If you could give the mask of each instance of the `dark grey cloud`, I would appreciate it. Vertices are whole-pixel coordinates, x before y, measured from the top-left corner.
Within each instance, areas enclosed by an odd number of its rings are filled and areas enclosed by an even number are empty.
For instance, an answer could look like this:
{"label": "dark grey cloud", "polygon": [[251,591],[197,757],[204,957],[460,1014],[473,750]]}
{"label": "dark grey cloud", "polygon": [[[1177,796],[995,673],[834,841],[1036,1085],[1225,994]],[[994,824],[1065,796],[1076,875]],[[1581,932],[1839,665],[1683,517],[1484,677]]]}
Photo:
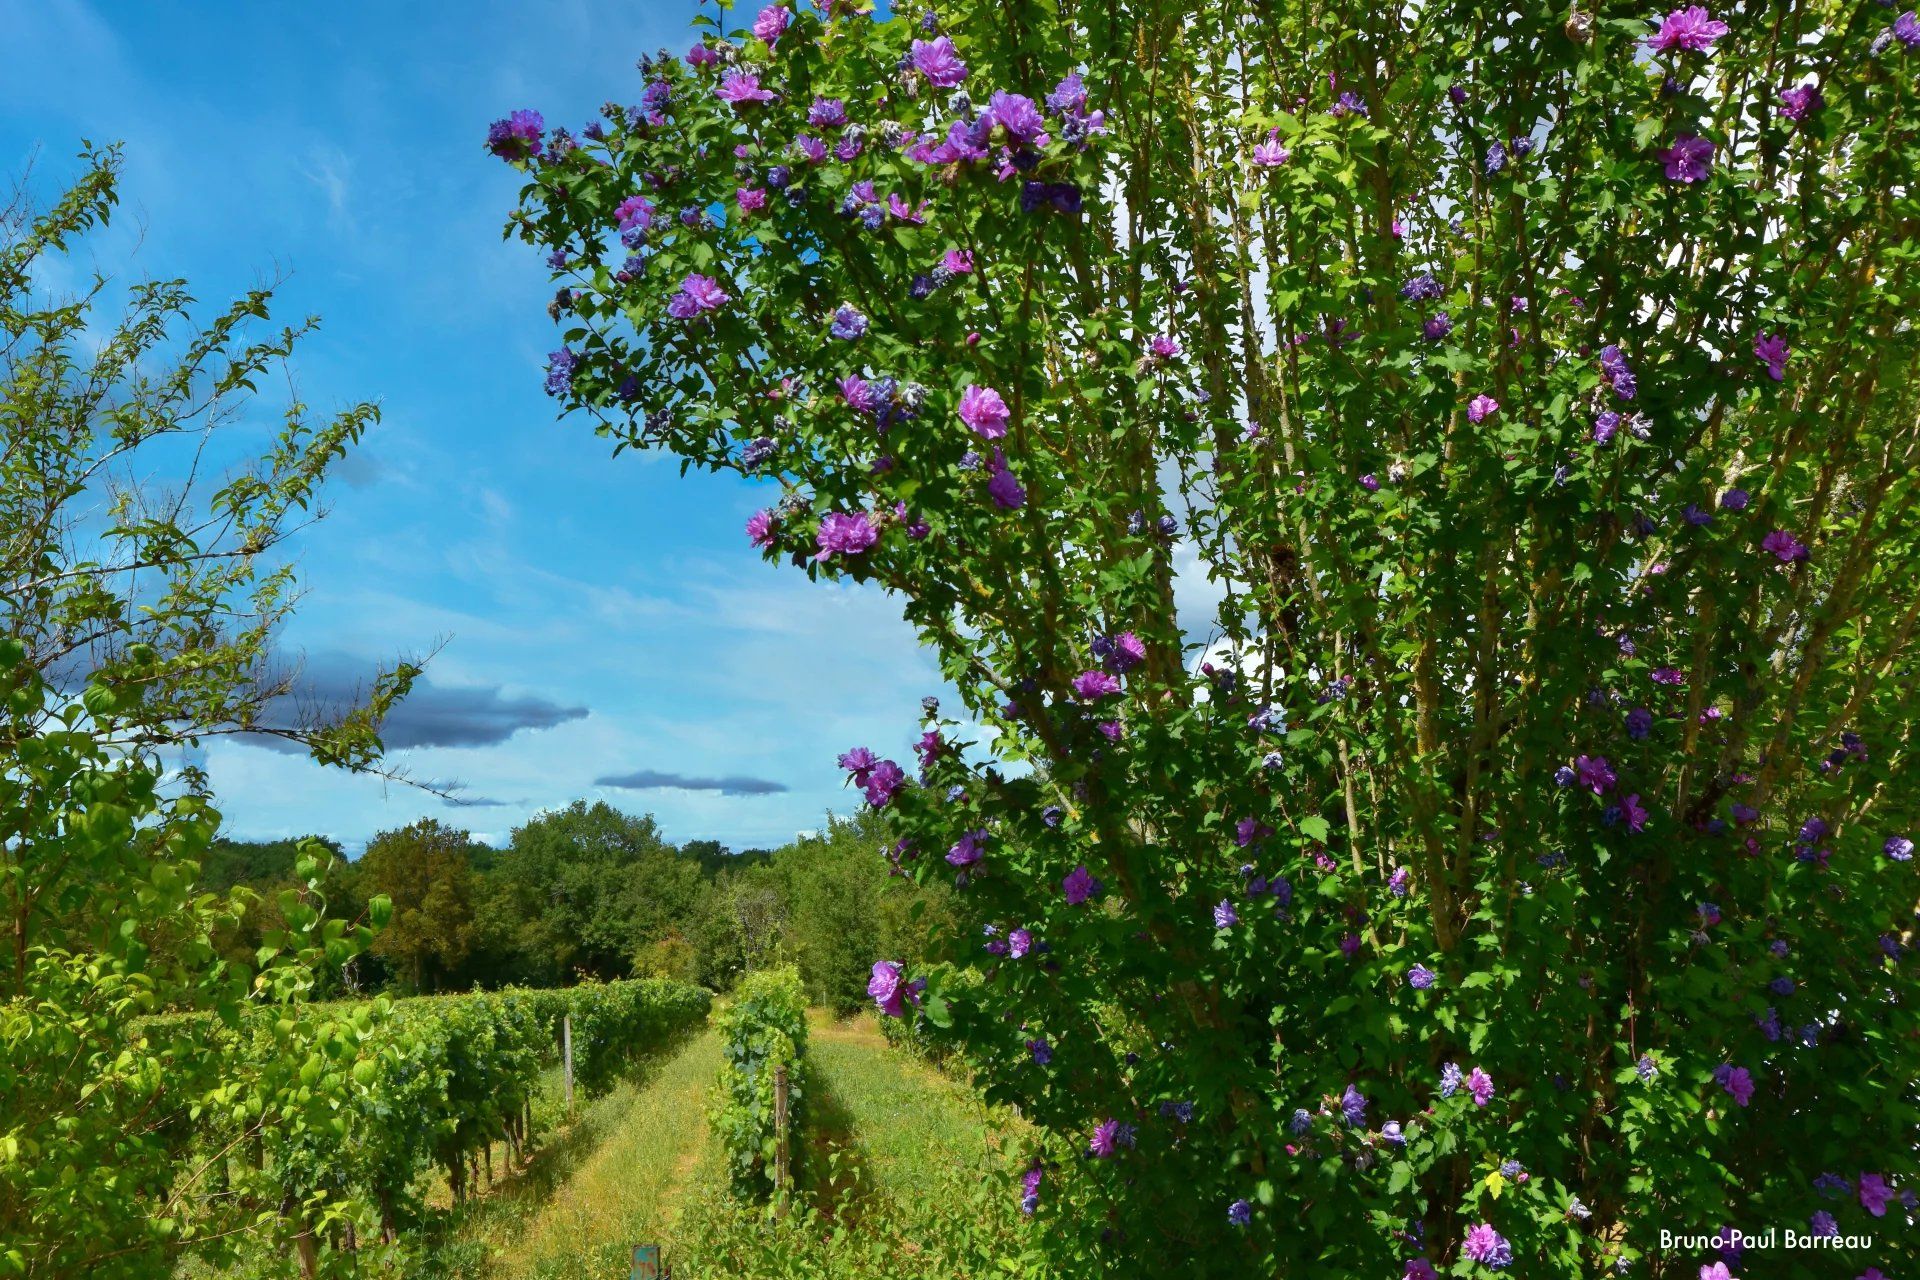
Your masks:
{"label": "dark grey cloud", "polygon": [[694,777],[653,770],[638,770],[631,773],[601,776],[594,780],[594,786],[638,790],[668,789],[717,792],[729,796],[760,796],[788,792],[790,787],[781,782],[747,776],[729,776],[716,778]]}
{"label": "dark grey cloud", "polygon": [[[436,683],[429,673],[416,680],[407,696],[394,706],[380,727],[381,740],[390,751],[421,747],[482,747],[500,745],[519,732],[543,730],[588,716],[585,706],[567,705],[539,695],[505,695],[498,685],[448,685]],[[310,662],[291,679],[291,692],[276,701],[274,720],[291,725],[329,722],[362,702],[376,664],[330,655]],[[270,735],[251,738],[262,745],[293,753],[305,753],[299,745]]]}

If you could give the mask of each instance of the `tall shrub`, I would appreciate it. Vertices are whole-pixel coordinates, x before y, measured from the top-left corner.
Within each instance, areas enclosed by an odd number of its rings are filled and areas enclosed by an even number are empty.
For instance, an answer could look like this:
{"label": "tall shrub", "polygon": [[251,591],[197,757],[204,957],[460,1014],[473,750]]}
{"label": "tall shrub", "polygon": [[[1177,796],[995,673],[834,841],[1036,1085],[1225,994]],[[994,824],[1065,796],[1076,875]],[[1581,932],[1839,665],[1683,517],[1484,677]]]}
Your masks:
{"label": "tall shrub", "polygon": [[881,1007],[945,1024],[996,1096],[1018,1100],[1051,1136],[1018,1190],[1061,1258],[1087,1268],[1135,1259],[1190,1274],[1695,1272],[1711,1251],[1659,1248],[1660,1232],[1785,1226],[1876,1241],[1771,1257],[1780,1276],[1897,1271],[1916,1170],[1911,731],[1915,673],[1915,102],[1920,20],[1870,5],[1762,0],[1668,13],[1622,4],[955,3],[875,21],[856,5],[764,10],[738,31],[713,18],[687,56],[644,59],[638,98],[573,134],[523,110],[495,124],[486,145],[528,174],[510,229],[547,255],[562,338],[545,374],[549,392],[618,443],[761,479],[771,498],[745,531],[765,558],[895,591],[981,731],[930,705],[918,776],[862,747],[841,758],[868,803],[893,810],[903,867],[963,886],[951,961],[985,980],[946,999],[940,972],[874,971]]}

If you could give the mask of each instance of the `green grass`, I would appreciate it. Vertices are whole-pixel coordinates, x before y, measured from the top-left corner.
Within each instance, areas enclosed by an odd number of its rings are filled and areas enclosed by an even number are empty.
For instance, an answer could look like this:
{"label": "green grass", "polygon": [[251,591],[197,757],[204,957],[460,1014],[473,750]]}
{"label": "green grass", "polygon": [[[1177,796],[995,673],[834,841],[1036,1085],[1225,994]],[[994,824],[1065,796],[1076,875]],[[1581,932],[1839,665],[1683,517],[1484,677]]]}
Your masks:
{"label": "green grass", "polygon": [[625,1082],[588,1106],[562,1140],[537,1156],[529,1173],[470,1209],[455,1236],[443,1249],[442,1267],[508,1280],[554,1276],[625,1276],[632,1244],[661,1240],[670,1229],[680,1200],[707,1153],[706,1095],[719,1066],[718,1038],[711,1030],[702,1032],[642,1078]]}
{"label": "green grass", "polygon": [[1007,1148],[1005,1135],[1019,1126],[1007,1113],[991,1111],[958,1082],[888,1046],[870,1016],[836,1023],[817,1014],[810,1032],[809,1053],[831,1117],[842,1122],[845,1132],[831,1134],[855,1154],[867,1185],[876,1192],[897,1197],[913,1197],[933,1179],[957,1168],[997,1167]]}
{"label": "green grass", "polygon": [[962,1084],[887,1046],[870,1017],[837,1023],[816,1013],[810,1032],[810,1175],[784,1218],[776,1221],[765,1206],[738,1202],[727,1190],[722,1154],[709,1135],[704,1115],[719,1062],[717,1037],[710,1031],[689,1042],[641,1082],[623,1085],[596,1103],[525,1173],[470,1209],[423,1273],[466,1280],[548,1280],[626,1276],[633,1244],[661,1242],[677,1275],[744,1280],[833,1276],[856,1280],[976,1276],[1031,1250],[1028,1224],[1019,1216],[1007,1176],[1020,1123],[979,1103]]}

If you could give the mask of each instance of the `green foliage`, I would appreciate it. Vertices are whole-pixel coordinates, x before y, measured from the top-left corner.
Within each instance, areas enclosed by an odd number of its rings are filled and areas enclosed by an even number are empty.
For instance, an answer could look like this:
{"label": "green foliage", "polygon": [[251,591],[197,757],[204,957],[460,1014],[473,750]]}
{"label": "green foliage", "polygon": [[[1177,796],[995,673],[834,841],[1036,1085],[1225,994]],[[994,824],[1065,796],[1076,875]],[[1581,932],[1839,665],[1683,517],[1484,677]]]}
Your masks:
{"label": "green foliage", "polygon": [[718,1096],[710,1119],[726,1158],[729,1175],[735,1190],[762,1199],[773,1190],[776,1155],[775,1097],[777,1073],[784,1068],[789,1086],[788,1123],[790,1167],[797,1178],[805,1145],[807,1077],[805,1052],[807,1033],[805,994],[798,970],[788,967],[753,972],[742,979],[715,1018],[722,1037],[722,1067],[717,1083]]}
{"label": "green foliage", "polygon": [[383,896],[393,904],[393,917],[374,942],[373,951],[404,977],[408,991],[433,992],[462,966],[475,946],[474,887],[469,851],[472,843],[468,835],[428,817],[400,830],[379,833],[372,838],[354,868],[356,886],[365,894]]}
{"label": "green foliage", "polygon": [[[779,486],[748,532],[769,560],[894,591],[965,703],[923,725],[920,780],[852,755],[854,781],[890,813],[902,863],[926,883],[962,881],[943,953],[976,987],[921,965],[920,1017],[1047,1132],[1033,1167],[1051,1257],[1079,1273],[1396,1275],[1410,1259],[1469,1275],[1468,1238],[1505,1237],[1518,1275],[1591,1275],[1650,1258],[1662,1230],[1805,1223],[1818,1211],[1875,1246],[1769,1256],[1779,1276],[1897,1272],[1914,1245],[1884,1232],[1869,1186],[1920,1193],[1920,1028],[1913,1004],[1915,603],[1920,591],[1916,56],[1876,6],[1767,0],[1713,6],[1729,32],[1710,48],[1653,48],[1644,6],[952,2],[934,15],[967,67],[963,96],[914,69],[919,13],[799,12],[776,42],[700,17],[708,59],[646,61],[646,107],[609,115],[578,147],[497,149],[529,175],[510,227],[556,264],[554,392],[618,443]],[[1479,1101],[1442,1083],[1447,1063],[1488,1073]],[[987,388],[1004,412],[959,416]],[[1858,1190],[1824,1200],[1823,1172]]]}
{"label": "green foliage", "polygon": [[[307,1066],[353,1043],[353,1021],[306,1013],[302,1004],[321,978],[367,943],[371,930],[322,916],[321,893],[331,854],[319,844],[306,846],[279,905],[280,924],[245,965],[221,958],[216,938],[245,912],[248,896],[202,893],[197,870],[217,828],[218,814],[198,796],[163,797],[154,768],[116,747],[144,713],[138,680],[90,684],[80,704],[62,704],[42,683],[24,646],[12,637],[0,642],[0,827],[10,835],[0,854],[0,908],[8,932],[0,963],[0,1275],[135,1277],[164,1272],[169,1258],[200,1240],[275,1226],[262,1178],[242,1167],[211,1195],[199,1129],[219,1115],[241,1136],[312,1131],[330,1124],[331,1098],[313,1092]],[[275,1029],[272,1058],[232,1061],[227,1054],[246,1007]],[[125,657],[128,674],[160,659],[136,646]]]}
{"label": "green foliage", "polygon": [[[519,1157],[535,1139],[535,1083],[560,1060],[561,1019],[571,1017],[576,1088],[584,1099],[606,1092],[624,1072],[704,1022],[711,997],[701,988],[670,982],[638,981],[539,991],[520,990],[314,1006],[305,1014],[336,1029],[305,1054],[290,1052],[288,1017],[256,1016],[215,1035],[219,1060],[230,1070],[283,1073],[313,1099],[314,1116],[258,1129],[245,1114],[207,1113],[194,1136],[194,1152],[231,1177],[236,1166],[249,1166],[263,1203],[279,1206],[284,1236],[322,1265],[346,1268],[380,1261],[384,1245],[408,1246],[407,1232],[425,1218],[418,1179],[431,1166],[443,1171],[456,1202],[476,1193],[483,1159],[491,1172],[491,1146],[504,1141],[509,1158]],[[211,1244],[200,1252],[209,1261],[231,1260],[238,1250]]]}
{"label": "green foliage", "polygon": [[[249,732],[297,742],[324,763],[376,769],[379,721],[419,673],[409,662],[373,674],[361,705],[304,710],[294,704],[297,670],[277,658],[273,642],[298,597],[291,565],[273,561],[284,538],[316,518],[325,477],[379,418],[370,402],[316,423],[301,403],[289,404],[269,447],[254,457],[234,438],[254,430],[251,398],[318,322],[310,318],[261,339],[251,334],[270,319],[271,289],[254,289],[211,318],[196,317],[186,281],[135,282],[118,318],[100,314],[109,279],[60,261],[109,217],[118,200],[120,153],[110,148],[83,152],[80,179],[42,213],[20,200],[0,214],[0,434],[9,443],[0,461],[0,587],[8,630],[46,681],[70,695],[89,683],[120,688],[137,681],[147,712],[115,723],[119,746],[140,747],[186,742],[207,734]],[[43,300],[34,283],[70,274],[89,282],[76,295]]]}

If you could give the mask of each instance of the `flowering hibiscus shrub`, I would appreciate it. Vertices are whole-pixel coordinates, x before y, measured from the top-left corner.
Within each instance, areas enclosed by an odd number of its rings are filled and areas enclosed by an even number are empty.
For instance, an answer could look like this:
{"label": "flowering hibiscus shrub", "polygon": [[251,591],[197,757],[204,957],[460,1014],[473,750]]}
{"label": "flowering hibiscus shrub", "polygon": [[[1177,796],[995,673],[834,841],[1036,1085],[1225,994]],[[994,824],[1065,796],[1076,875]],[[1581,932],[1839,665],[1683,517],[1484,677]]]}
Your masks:
{"label": "flowering hibiscus shrub", "polygon": [[1691,1274],[1739,1258],[1659,1250],[1659,1233],[1773,1226],[1874,1241],[1768,1257],[1766,1275],[1854,1275],[1916,1254],[1902,1223],[1919,1188],[1910,736],[1915,675],[1915,133],[1920,24],[1911,13],[1817,2],[1660,11],[1617,3],[1493,10],[1449,4],[1003,6],[962,1],[891,17],[770,7],[738,31],[713,17],[688,55],[643,59],[637,98],[573,134],[523,110],[493,126],[487,147],[528,174],[510,229],[548,254],[562,336],[547,389],[619,443],[762,479],[778,494],[746,527],[765,557],[894,591],[964,701],[964,716],[929,702],[916,759],[850,749],[849,779],[905,833],[889,853],[904,874],[955,881],[964,927],[927,971],[876,956],[875,1001],[955,1045],[994,1098],[1018,1102],[1048,1135],[1012,1195],[1045,1223],[1047,1248],[1081,1275],[1131,1262],[1186,1274]]}

